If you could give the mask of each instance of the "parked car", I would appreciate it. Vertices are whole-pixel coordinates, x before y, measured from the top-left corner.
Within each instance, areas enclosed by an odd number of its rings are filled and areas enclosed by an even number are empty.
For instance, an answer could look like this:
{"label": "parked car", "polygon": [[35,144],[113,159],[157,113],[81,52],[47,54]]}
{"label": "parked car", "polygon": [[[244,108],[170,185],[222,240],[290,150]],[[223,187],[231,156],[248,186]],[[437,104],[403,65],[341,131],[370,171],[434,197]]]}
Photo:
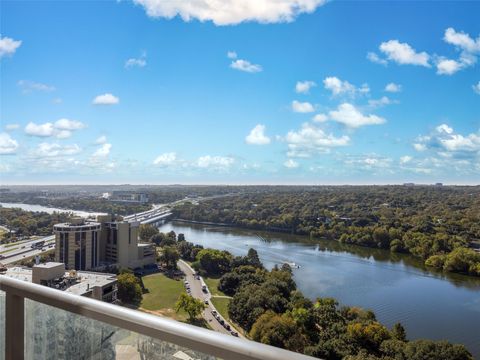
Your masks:
{"label": "parked car", "polygon": [[210,301],[206,300],[205,299],[204,304],[208,305],[210,303],[208,302]]}
{"label": "parked car", "polygon": [[225,328],[229,331],[231,330],[231,328],[229,324],[225,324]]}
{"label": "parked car", "polygon": [[216,310],[212,310],[211,313],[214,317],[215,316],[217,315],[217,311]]}
{"label": "parked car", "polygon": [[231,331],[231,335],[235,336],[233,337],[238,337],[238,333],[235,331]]}
{"label": "parked car", "polygon": [[224,320],[220,318],[220,320],[219,321],[222,326],[226,323],[225,322]]}

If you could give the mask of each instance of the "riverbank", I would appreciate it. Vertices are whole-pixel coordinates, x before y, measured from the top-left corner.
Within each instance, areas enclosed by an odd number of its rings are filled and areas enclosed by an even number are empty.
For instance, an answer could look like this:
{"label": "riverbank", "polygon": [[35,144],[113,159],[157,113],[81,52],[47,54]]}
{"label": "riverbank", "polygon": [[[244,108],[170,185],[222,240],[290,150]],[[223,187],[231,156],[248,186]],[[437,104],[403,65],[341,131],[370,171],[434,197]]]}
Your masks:
{"label": "riverbank", "polygon": [[312,240],[307,237],[287,234],[262,232],[235,228],[173,222],[169,222],[159,227],[159,231],[183,233],[188,241],[207,247],[228,251],[234,255],[245,255],[250,247],[257,250],[261,260],[267,268],[286,262],[294,262],[302,266],[293,270],[294,277],[299,289],[312,300],[318,297],[334,297],[343,305],[357,306],[373,310],[381,322],[390,327],[397,322],[401,322],[406,328],[411,339],[425,338],[442,339],[465,344],[478,359],[480,355],[480,346],[476,333],[480,311],[480,279],[457,274],[448,275],[427,271],[418,260],[409,255],[394,253],[383,250],[344,244],[329,240]]}

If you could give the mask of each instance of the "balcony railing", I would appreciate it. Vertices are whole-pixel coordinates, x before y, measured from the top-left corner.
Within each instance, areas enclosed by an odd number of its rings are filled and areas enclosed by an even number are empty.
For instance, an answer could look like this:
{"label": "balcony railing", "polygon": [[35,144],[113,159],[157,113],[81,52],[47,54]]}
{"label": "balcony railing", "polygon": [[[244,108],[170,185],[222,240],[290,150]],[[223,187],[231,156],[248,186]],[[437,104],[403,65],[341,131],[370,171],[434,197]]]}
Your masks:
{"label": "balcony railing", "polygon": [[270,346],[242,339],[160,317],[42,286],[0,275],[0,354],[0,360],[45,359],[146,359],[198,360],[222,359],[233,360],[306,360],[310,357]]}

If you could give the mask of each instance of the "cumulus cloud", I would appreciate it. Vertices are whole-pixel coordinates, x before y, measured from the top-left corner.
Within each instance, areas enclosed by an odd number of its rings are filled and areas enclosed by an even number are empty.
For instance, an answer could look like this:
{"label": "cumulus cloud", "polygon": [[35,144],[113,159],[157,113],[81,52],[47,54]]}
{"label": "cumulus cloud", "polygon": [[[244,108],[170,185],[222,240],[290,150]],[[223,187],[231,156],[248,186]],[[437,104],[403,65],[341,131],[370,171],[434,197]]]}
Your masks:
{"label": "cumulus cloud", "polygon": [[11,137],[8,133],[0,133],[0,155],[15,154],[19,146],[17,141],[12,138]]}
{"label": "cumulus cloud", "polygon": [[139,58],[129,58],[125,63],[125,68],[140,67],[144,67],[147,65],[146,56],[146,52],[143,52]]}
{"label": "cumulus cloud", "polygon": [[353,96],[356,94],[364,94],[369,92],[370,90],[367,84],[363,84],[362,86],[358,88],[347,81],[343,81],[336,77],[328,77],[323,80],[324,88],[331,91],[332,95],[338,95],[345,94]]}
{"label": "cumulus cloud", "polygon": [[377,99],[370,99],[368,102],[369,106],[373,108],[376,108],[397,103],[397,101],[391,99],[386,96],[382,96],[381,98]]}
{"label": "cumulus cloud", "polygon": [[103,135],[99,137],[95,140],[95,144],[100,145],[105,144],[107,141],[107,137],[104,135]]}
{"label": "cumulus cloud", "polygon": [[454,29],[450,27],[446,29],[444,36],[444,41],[457,47],[463,50],[471,53],[475,53],[480,52],[480,36],[475,40],[470,37],[470,35],[463,32],[458,32]]}
{"label": "cumulus cloud", "polygon": [[167,152],[169,153],[164,153],[158,156],[153,162],[153,164],[161,167],[165,167],[176,164],[177,156],[175,152]]}
{"label": "cumulus cloud", "polygon": [[53,86],[37,82],[35,82],[27,80],[19,80],[17,84],[22,90],[23,93],[29,93],[33,91],[35,91],[50,92],[55,90],[55,87]]}
{"label": "cumulus cloud", "polygon": [[324,153],[329,151],[329,148],[345,146],[349,144],[350,140],[348,136],[344,135],[340,137],[336,137],[332,134],[328,134],[320,128],[310,123],[304,123],[298,131],[289,131],[285,137],[284,141],[288,143],[288,151],[287,155],[291,157],[309,157],[315,153]]}
{"label": "cumulus cloud", "polygon": [[241,1],[233,0],[216,1],[204,0],[172,0],[168,1],[154,0],[133,0],[135,4],[143,6],[148,16],[156,18],[161,17],[171,19],[177,16],[188,22],[194,19],[202,22],[211,21],[216,25],[233,25],[249,21],[263,23],[270,23],[289,22],[294,21],[297,16],[303,13],[312,13],[320,6],[324,4],[326,0],[245,0]]}
{"label": "cumulus cloud", "polygon": [[316,83],[312,81],[299,81],[296,83],[295,90],[298,93],[308,94],[311,88],[316,86]]}
{"label": "cumulus cloud", "polygon": [[472,85],[472,88],[474,92],[480,95],[480,81],[476,84]]}
{"label": "cumulus cloud", "polygon": [[287,168],[292,169],[297,168],[299,167],[299,163],[292,159],[289,159],[285,161],[283,165]]}
{"label": "cumulus cloud", "polygon": [[246,137],[245,139],[246,143],[254,145],[265,145],[270,143],[271,139],[267,136],[266,137],[265,132],[266,128],[265,125],[259,124],[254,127]]}
{"label": "cumulus cloud", "polygon": [[104,143],[93,153],[93,157],[98,158],[102,158],[107,157],[110,153],[112,145],[109,143]]}
{"label": "cumulus cloud", "polygon": [[320,113],[314,116],[312,120],[315,122],[321,123],[324,122],[328,121],[328,116],[326,114]]}
{"label": "cumulus cloud", "polygon": [[351,128],[356,128],[367,125],[377,125],[385,123],[386,121],[385,119],[379,116],[373,114],[365,115],[353,105],[349,103],[344,103],[338,106],[337,110],[331,111],[329,113],[329,118],[332,120]]}
{"label": "cumulus cloud", "polygon": [[22,41],[13,39],[5,36],[3,38],[0,33],[0,58],[4,57],[5,56],[12,56],[21,45]]}
{"label": "cumulus cloud", "polygon": [[8,131],[12,131],[16,130],[20,128],[20,125],[15,123],[11,123],[13,124],[8,124],[5,126],[5,130]]}
{"label": "cumulus cloud", "polygon": [[473,155],[475,156],[480,155],[480,133],[472,133],[465,135],[455,133],[454,129],[446,124],[441,124],[434,129],[430,134],[417,137],[414,143],[414,148],[418,151],[432,150],[443,156],[464,156]]}
{"label": "cumulus cloud", "polygon": [[73,155],[77,154],[81,152],[81,148],[77,144],[67,145],[62,145],[55,143],[49,143],[43,142],[38,145],[35,151],[35,156],[40,157],[55,157],[62,156]]}
{"label": "cumulus cloud", "polygon": [[392,83],[394,82],[390,83],[389,83],[386,85],[384,90],[387,92],[395,93],[403,91],[402,90],[402,86],[400,84]]}
{"label": "cumulus cloud", "polygon": [[39,137],[50,137],[54,136],[59,139],[64,139],[70,137],[74,131],[84,128],[86,125],[79,121],[63,118],[58,120],[54,123],[49,122],[42,124],[38,124],[31,122],[27,124],[24,130],[27,135]]}
{"label": "cumulus cloud", "polygon": [[250,62],[246,60],[240,59],[238,59],[231,62],[230,67],[232,68],[241,71],[245,72],[254,73],[260,72],[263,70],[262,66],[257,64],[253,64]]}
{"label": "cumulus cloud", "polygon": [[300,102],[296,100],[294,100],[291,105],[294,112],[301,113],[308,113],[313,112],[315,111],[314,107],[311,103],[307,102]]}
{"label": "cumulus cloud", "polygon": [[460,52],[459,58],[456,60],[447,58],[443,56],[437,56],[436,58],[437,74],[444,75],[452,75],[459,71],[472,66],[477,62],[478,53],[480,53],[480,35],[476,40],[470,37],[470,35],[463,32],[458,32],[452,28],[447,28],[445,32],[443,40],[449,44],[455,46],[456,50]]}
{"label": "cumulus cloud", "polygon": [[232,166],[235,162],[235,159],[231,157],[215,156],[205,155],[207,156],[202,156],[198,158],[196,162],[196,166],[200,168],[221,169],[227,169]]}
{"label": "cumulus cloud", "polygon": [[104,93],[106,94],[99,95],[94,98],[92,102],[95,105],[114,105],[119,103],[119,98],[110,93]]}
{"label": "cumulus cloud", "polygon": [[227,53],[227,57],[230,59],[236,59],[237,57],[237,53],[234,51],[228,51]]}
{"label": "cumulus cloud", "polygon": [[376,53],[372,52],[368,52],[367,55],[367,59],[372,62],[375,63],[386,66],[388,63],[388,61],[384,59],[379,57]]}
{"label": "cumulus cloud", "polygon": [[410,162],[413,158],[410,156],[406,155],[401,157],[400,158],[400,164],[406,164]]}
{"label": "cumulus cloud", "polygon": [[355,168],[367,170],[374,170],[382,169],[384,170],[390,168],[393,162],[391,158],[374,154],[370,154],[366,155],[353,156],[353,155],[348,156],[343,160],[346,165],[354,166]]}

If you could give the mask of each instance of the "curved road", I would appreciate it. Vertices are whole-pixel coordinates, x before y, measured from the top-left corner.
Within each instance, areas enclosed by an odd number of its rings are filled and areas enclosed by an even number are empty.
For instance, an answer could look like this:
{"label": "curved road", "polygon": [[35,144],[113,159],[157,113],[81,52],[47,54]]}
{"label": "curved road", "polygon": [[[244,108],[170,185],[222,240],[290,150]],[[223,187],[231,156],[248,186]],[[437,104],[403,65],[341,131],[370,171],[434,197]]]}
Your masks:
{"label": "curved road", "polygon": [[[207,292],[205,293],[202,291],[201,280],[196,280],[194,277],[194,271],[187,263],[180,259],[177,264],[179,268],[185,275],[185,279],[189,282],[192,296],[203,301],[208,300],[209,303],[203,312],[202,315],[211,327],[216,331],[226,334],[231,334],[231,332],[226,329],[219,322],[212,314],[211,311],[215,310],[218,312],[213,305],[210,300],[211,298],[211,294],[207,286]],[[237,330],[222,317],[226,324],[230,326],[232,330],[236,331]],[[238,336],[244,338],[239,332]]]}

